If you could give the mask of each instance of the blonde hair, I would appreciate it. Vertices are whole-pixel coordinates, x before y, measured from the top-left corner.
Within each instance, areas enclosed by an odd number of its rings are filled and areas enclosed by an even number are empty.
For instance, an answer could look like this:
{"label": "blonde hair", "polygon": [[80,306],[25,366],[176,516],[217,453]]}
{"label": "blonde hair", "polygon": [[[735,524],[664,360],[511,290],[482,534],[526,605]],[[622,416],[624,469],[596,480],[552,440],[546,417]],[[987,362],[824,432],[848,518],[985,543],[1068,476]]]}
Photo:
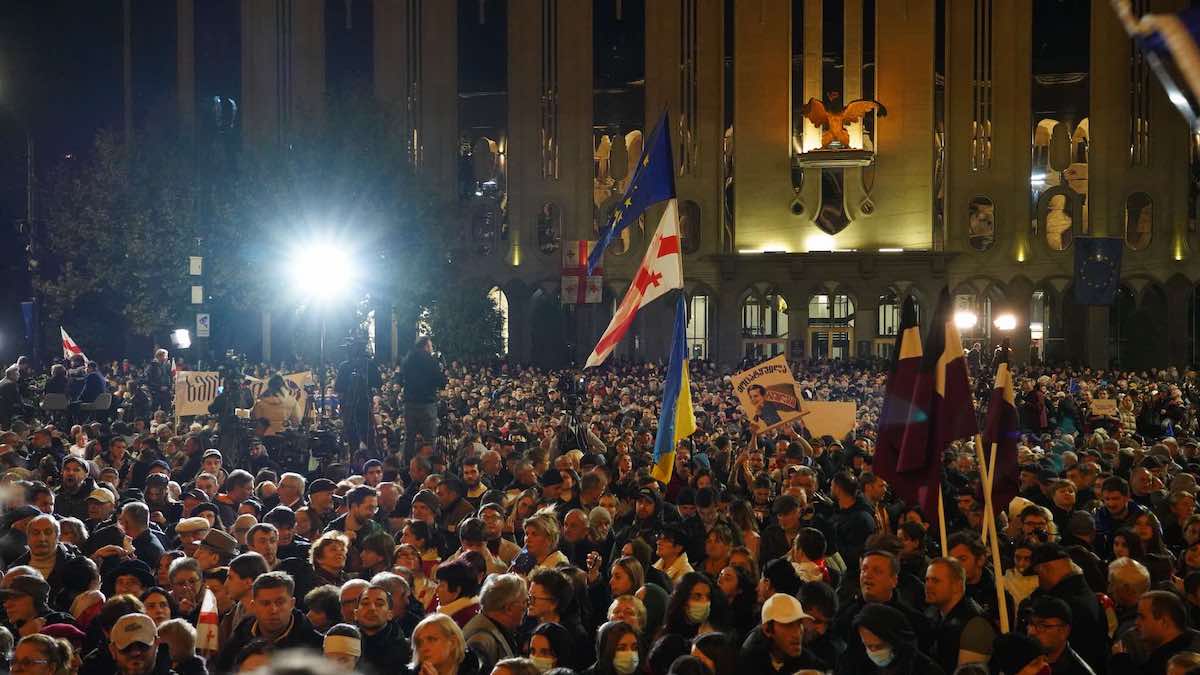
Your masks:
{"label": "blonde hair", "polygon": [[310,544],[310,552],[309,561],[311,565],[316,566],[318,560],[326,547],[335,544],[340,544],[349,550],[350,545],[348,537],[339,531],[333,530],[324,533]]}
{"label": "blonde hair", "polygon": [[618,597],[613,600],[608,609],[606,617],[608,621],[615,621],[614,615],[615,611],[620,605],[625,604],[632,605],[639,624],[636,628],[639,634],[645,630],[647,618],[647,611],[643,601],[632,595],[624,595]]}
{"label": "blonde hair", "polygon": [[421,665],[419,651],[416,646],[418,634],[427,627],[433,627],[439,629],[445,637],[451,641],[451,656],[456,664],[461,663],[465,656],[466,648],[465,640],[462,630],[450,616],[440,613],[433,613],[425,616],[416,626],[413,631],[411,640],[413,647],[413,655],[410,667],[417,671]]}
{"label": "blonde hair", "polygon": [[538,531],[550,540],[550,547],[552,550],[557,548],[560,534],[558,521],[553,511],[540,511],[525,519],[522,525],[526,528],[532,528]]}
{"label": "blonde hair", "polygon": [[161,640],[168,645],[172,660],[178,662],[195,655],[196,647],[196,629],[183,618],[174,618],[163,622],[158,628],[158,635]]}

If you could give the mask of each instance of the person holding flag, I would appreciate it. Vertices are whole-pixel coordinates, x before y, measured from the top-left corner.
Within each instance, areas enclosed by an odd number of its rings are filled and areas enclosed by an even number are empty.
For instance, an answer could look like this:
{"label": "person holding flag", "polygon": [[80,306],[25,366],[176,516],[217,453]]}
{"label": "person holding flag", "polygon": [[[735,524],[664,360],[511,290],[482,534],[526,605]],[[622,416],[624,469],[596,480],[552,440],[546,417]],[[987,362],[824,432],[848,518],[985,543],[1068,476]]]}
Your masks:
{"label": "person holding flag", "polygon": [[665,485],[670,483],[674,468],[676,449],[680,441],[696,432],[696,424],[690,389],[686,340],[687,310],[682,292],[678,293],[671,352],[664,380],[663,398],[655,440],[651,476]]}

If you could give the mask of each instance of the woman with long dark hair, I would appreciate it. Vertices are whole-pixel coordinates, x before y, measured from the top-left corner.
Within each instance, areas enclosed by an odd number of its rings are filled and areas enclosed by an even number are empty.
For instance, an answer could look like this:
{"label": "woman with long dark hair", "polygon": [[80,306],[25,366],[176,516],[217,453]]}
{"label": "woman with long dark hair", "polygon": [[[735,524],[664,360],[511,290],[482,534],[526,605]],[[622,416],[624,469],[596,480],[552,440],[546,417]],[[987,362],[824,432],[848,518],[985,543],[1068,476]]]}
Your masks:
{"label": "woman with long dark hair", "polygon": [[596,647],[596,662],[584,671],[582,675],[632,675],[638,671],[642,663],[642,655],[637,635],[631,626],[623,622],[613,621],[603,624],[597,632]]}
{"label": "woman with long dark hair", "polygon": [[681,577],[670,597],[667,608],[663,634],[678,634],[690,640],[700,633],[724,630],[726,626],[728,609],[725,597],[718,585],[714,583],[706,576],[698,572],[689,572]]}

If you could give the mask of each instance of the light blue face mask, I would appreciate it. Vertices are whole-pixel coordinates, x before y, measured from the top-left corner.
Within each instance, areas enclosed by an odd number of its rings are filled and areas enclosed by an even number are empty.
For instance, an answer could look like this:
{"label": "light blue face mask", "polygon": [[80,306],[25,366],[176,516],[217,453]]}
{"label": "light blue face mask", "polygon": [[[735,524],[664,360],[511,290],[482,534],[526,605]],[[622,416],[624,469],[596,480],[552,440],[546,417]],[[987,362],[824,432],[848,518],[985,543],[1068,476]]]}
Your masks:
{"label": "light blue face mask", "polygon": [[894,659],[894,650],[890,647],[878,650],[867,650],[867,655],[874,664],[880,667],[887,667]]}

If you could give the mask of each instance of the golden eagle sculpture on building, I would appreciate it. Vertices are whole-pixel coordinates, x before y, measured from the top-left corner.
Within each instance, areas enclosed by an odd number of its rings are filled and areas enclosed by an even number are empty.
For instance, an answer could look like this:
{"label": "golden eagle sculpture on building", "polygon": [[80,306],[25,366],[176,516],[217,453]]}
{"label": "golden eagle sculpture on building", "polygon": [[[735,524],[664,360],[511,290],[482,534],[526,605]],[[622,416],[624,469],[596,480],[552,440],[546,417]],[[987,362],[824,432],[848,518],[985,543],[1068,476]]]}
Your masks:
{"label": "golden eagle sculpture on building", "polygon": [[[821,148],[850,148],[850,138],[844,125],[861,121],[864,116],[872,110],[876,110],[879,117],[885,117],[887,113],[886,109],[880,102],[870,99],[858,99],[849,103],[841,111],[829,111],[819,99],[810,98],[801,110],[801,114],[815,126],[822,129]],[[836,96],[830,97],[836,102]]]}

